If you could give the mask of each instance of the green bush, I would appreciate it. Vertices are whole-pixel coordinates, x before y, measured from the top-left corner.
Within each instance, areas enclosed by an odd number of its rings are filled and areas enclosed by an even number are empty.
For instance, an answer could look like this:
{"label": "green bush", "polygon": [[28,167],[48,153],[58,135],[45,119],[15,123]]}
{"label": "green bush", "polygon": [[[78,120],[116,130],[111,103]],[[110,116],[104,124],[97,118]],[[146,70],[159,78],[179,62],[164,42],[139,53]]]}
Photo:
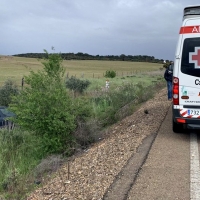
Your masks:
{"label": "green bush", "polygon": [[75,118],[74,114],[72,100],[66,90],[63,77],[64,75],[64,70],[61,64],[60,54],[48,54],[48,59],[43,63],[44,69],[37,72],[31,71],[29,76],[25,77],[26,86],[17,97],[13,98],[10,108],[17,116],[17,117],[13,119],[18,125],[26,130],[30,131],[34,131],[43,141],[43,148],[45,152],[52,153],[56,153],[64,151],[67,147],[73,140],[72,133],[76,127],[75,122]]}
{"label": "green bush", "polygon": [[10,80],[6,80],[8,81],[5,81],[4,85],[0,88],[0,105],[3,106],[8,106],[11,102],[11,97],[14,96],[18,95],[19,91],[19,90],[17,86],[14,81]]}
{"label": "green bush", "polygon": [[116,77],[116,72],[112,70],[107,70],[104,76],[107,78],[112,78]]}
{"label": "green bush", "polygon": [[89,127],[91,127],[92,105],[89,99],[82,96],[78,98],[75,98],[74,101],[74,106],[76,106],[74,114],[76,117],[76,131],[72,133],[76,140],[76,145],[80,146],[84,146],[90,143],[95,140],[93,140],[93,135],[95,135],[94,129],[92,132],[90,132]]}
{"label": "green bush", "polygon": [[77,77],[72,76],[71,78],[67,78],[66,83],[66,87],[69,89],[74,91],[75,92],[83,93],[84,89],[85,91],[91,83],[90,81],[86,80],[82,80],[75,78]]}

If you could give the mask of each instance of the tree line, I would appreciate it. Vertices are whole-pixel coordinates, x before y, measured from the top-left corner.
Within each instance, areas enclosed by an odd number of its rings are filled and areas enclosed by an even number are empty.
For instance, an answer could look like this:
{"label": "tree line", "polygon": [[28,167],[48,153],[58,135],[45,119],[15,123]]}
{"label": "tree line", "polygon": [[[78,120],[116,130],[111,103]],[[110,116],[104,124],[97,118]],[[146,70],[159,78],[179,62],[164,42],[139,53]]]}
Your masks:
{"label": "tree line", "polygon": [[[143,55],[127,55],[123,54],[119,55],[92,55],[85,53],[79,52],[77,53],[60,53],[61,58],[64,60],[99,60],[118,61],[124,61],[143,62],[148,62],[159,63],[163,63],[164,60],[162,59],[157,59],[153,56]],[[47,55],[44,53],[25,53],[23,54],[16,54],[12,56],[14,56],[21,57],[34,58],[43,59],[41,58],[46,58]],[[167,59],[166,62],[169,62]]]}

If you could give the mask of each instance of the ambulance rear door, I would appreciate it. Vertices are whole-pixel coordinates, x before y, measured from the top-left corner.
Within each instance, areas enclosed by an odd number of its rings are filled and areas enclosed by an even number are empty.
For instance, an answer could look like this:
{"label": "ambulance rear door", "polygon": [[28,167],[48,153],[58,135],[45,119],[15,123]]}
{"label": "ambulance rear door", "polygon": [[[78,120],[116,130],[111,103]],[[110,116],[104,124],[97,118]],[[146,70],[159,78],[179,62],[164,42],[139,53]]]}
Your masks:
{"label": "ambulance rear door", "polygon": [[[179,105],[183,108],[189,108],[191,109],[186,109],[187,111],[187,117],[191,115],[192,116],[195,114],[200,116],[200,111],[197,112],[196,110],[200,109],[200,17],[193,19],[188,19],[184,20],[184,23],[180,31],[180,34],[182,34],[182,45],[180,49],[181,51],[178,74],[179,82]],[[194,109],[197,108],[199,109]]]}

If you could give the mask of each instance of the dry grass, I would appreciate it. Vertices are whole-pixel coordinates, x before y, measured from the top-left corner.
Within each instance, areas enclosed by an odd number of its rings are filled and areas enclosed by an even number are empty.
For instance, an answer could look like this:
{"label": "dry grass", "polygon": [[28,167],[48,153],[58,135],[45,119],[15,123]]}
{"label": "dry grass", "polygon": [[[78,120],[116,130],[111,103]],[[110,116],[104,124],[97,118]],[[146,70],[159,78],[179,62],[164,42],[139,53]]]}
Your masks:
{"label": "dry grass", "polygon": [[[63,65],[66,69],[66,75],[71,76],[81,77],[88,78],[102,78],[106,70],[112,70],[116,71],[118,76],[125,76],[144,72],[153,71],[157,71],[163,65],[154,63],[135,62],[117,61],[108,61],[86,60],[64,60]],[[4,56],[0,56],[0,85],[2,85],[7,79],[11,79],[16,81],[19,86],[21,84],[21,80],[23,76],[28,75],[30,70],[36,71],[42,69],[41,59],[27,58],[16,57],[8,56],[9,57]]]}

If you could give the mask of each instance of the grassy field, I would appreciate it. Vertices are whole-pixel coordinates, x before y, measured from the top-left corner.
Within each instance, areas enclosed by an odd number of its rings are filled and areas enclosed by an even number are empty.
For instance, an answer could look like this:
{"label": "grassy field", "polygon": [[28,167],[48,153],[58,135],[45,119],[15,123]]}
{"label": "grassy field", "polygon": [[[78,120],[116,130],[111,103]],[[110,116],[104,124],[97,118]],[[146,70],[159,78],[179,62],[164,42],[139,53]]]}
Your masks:
{"label": "grassy field", "polygon": [[[102,85],[105,81],[104,75],[107,70],[112,70],[116,71],[118,78],[135,76],[139,80],[143,75],[148,76],[148,72],[155,71],[159,71],[160,68],[162,68],[162,64],[151,63],[137,62],[115,61],[108,61],[86,60],[64,60],[63,65],[66,70],[66,77],[68,74],[68,77],[75,76],[78,78],[86,78],[92,81],[92,79],[101,79]],[[7,79],[11,79],[15,81],[20,86],[22,77],[29,74],[30,70],[36,71],[42,69],[43,65],[41,64],[42,60],[38,59],[30,58],[25,58],[8,56],[8,57],[4,56],[0,56],[0,85],[2,85]]]}

